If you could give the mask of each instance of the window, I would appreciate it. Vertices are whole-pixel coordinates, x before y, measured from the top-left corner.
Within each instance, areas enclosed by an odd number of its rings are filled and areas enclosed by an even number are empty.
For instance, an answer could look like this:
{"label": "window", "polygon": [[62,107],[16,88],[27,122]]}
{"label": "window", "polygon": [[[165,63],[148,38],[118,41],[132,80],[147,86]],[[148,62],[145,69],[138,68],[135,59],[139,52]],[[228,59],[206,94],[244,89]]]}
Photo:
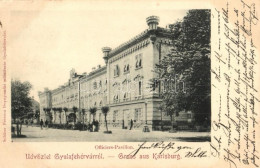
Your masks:
{"label": "window", "polygon": [[119,100],[119,95],[118,94],[114,96],[114,102],[118,102]]}
{"label": "window", "polygon": [[138,83],[138,95],[140,96],[142,93],[142,82],[140,80]]}
{"label": "window", "polygon": [[99,87],[102,88],[102,81],[99,82]]}
{"label": "window", "polygon": [[119,65],[115,65],[114,72],[114,77],[120,76],[119,75],[119,70],[120,72],[119,67]]}
{"label": "window", "polygon": [[129,64],[125,64],[124,67],[124,73],[128,73],[130,70]]}
{"label": "window", "polygon": [[135,57],[136,59],[136,66],[135,64],[136,68],[137,69],[142,68],[142,54],[140,54]]}
{"label": "window", "polygon": [[135,108],[135,113],[134,118],[135,122],[141,121],[142,117],[142,113],[141,108],[137,108],[136,110]]}
{"label": "window", "polygon": [[125,92],[123,98],[124,102],[125,101],[129,100],[129,93],[127,92]]}
{"label": "window", "polygon": [[118,110],[115,110],[113,113],[113,122],[115,122],[117,120],[118,116]]}
{"label": "window", "polygon": [[93,84],[93,88],[96,89],[97,89],[97,82],[94,82]]}

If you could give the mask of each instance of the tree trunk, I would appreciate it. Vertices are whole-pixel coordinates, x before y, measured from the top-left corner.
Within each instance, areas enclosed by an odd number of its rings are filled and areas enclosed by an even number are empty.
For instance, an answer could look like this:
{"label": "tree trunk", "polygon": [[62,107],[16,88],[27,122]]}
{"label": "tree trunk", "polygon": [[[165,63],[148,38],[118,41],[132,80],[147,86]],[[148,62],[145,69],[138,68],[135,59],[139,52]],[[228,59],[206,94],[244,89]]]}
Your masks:
{"label": "tree trunk", "polygon": [[74,127],[76,123],[76,112],[74,112]]}
{"label": "tree trunk", "polygon": [[61,124],[61,111],[59,115],[60,121],[60,126]]}
{"label": "tree trunk", "polygon": [[22,123],[20,123],[19,134],[19,135],[23,135],[21,134],[22,130]]}
{"label": "tree trunk", "polygon": [[108,129],[106,116],[105,114],[105,119],[106,129],[108,133]]}
{"label": "tree trunk", "polygon": [[173,126],[173,115],[171,115],[171,123],[172,129],[174,129]]}
{"label": "tree trunk", "polygon": [[161,130],[163,130],[163,119],[162,110],[160,110],[161,114]]}
{"label": "tree trunk", "polygon": [[82,117],[83,121],[83,126],[82,130],[84,130],[84,112]]}
{"label": "tree trunk", "polygon": [[16,125],[16,127],[17,131],[16,129],[17,133],[17,136],[20,136],[21,134],[22,127],[22,123],[17,122]]}
{"label": "tree trunk", "polygon": [[94,123],[94,118],[95,114],[93,112],[93,121]]}
{"label": "tree trunk", "polygon": [[17,121],[16,126],[17,136],[19,136],[19,123]]}
{"label": "tree trunk", "polygon": [[67,119],[66,110],[65,113],[65,124],[67,124]]}
{"label": "tree trunk", "polygon": [[54,122],[56,125],[56,112],[54,110]]}

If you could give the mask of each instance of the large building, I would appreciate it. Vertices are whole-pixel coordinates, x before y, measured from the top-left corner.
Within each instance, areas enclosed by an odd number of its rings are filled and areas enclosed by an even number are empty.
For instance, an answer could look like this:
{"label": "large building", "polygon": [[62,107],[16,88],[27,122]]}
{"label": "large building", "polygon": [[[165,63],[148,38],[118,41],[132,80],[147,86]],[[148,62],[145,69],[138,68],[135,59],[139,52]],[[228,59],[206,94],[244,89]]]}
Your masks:
{"label": "large building", "polygon": [[[104,117],[101,111],[101,107],[106,106],[110,107],[107,119],[109,124],[114,127],[128,127],[131,119],[134,121],[134,128],[143,128],[144,125],[148,125],[153,129],[160,129],[162,120],[166,123],[171,119],[165,112],[158,110],[161,102],[160,93],[164,90],[163,86],[155,89],[151,89],[149,81],[158,75],[153,71],[163,56],[170,53],[170,51],[173,46],[171,29],[158,27],[159,19],[157,16],[151,16],[146,19],[148,25],[148,29],[114,49],[107,47],[102,47],[104,61],[106,65],[102,67],[100,65],[92,69],[92,72],[78,75],[73,68],[70,73],[70,78],[67,83],[52,91],[48,90],[39,93],[41,108],[41,118],[44,120],[50,120],[55,123],[63,123],[72,122],[75,117],[77,122],[82,122],[87,123],[92,121],[93,116],[89,113],[89,109],[93,107],[97,108],[95,119],[104,124]],[[176,121],[191,122],[193,117],[191,112],[181,113],[176,119]],[[52,117],[48,117],[46,111],[47,108],[51,109]]]}

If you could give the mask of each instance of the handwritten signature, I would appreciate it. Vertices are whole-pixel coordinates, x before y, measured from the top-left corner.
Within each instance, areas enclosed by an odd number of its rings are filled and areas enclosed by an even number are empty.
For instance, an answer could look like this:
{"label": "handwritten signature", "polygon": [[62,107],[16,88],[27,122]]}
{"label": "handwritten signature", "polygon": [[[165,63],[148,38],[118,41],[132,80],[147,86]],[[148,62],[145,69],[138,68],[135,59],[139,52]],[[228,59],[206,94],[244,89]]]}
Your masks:
{"label": "handwritten signature", "polygon": [[133,157],[137,155],[140,151],[144,151],[156,149],[159,149],[159,154],[163,154],[165,151],[169,151],[170,150],[174,153],[181,152],[179,151],[184,151],[185,153],[185,157],[189,158],[192,157],[199,157],[197,158],[207,157],[207,152],[206,150],[202,150],[200,147],[196,148],[194,148],[187,146],[177,146],[176,143],[172,142],[168,142],[160,141],[162,142],[157,142],[151,143],[143,142],[143,143],[138,145],[139,147],[128,154],[131,155]]}

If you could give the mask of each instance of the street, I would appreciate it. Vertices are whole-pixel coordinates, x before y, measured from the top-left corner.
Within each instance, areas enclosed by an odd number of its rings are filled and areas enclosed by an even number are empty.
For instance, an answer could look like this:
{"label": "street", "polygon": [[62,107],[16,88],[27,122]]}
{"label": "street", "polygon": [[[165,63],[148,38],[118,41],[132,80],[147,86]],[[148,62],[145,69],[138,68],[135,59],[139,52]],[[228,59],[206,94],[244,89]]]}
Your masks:
{"label": "street", "polygon": [[129,130],[116,128],[108,129],[112,131],[112,134],[105,134],[102,129],[98,132],[94,132],[74,130],[67,130],[48,128],[43,128],[41,131],[41,127],[31,126],[22,126],[22,134],[27,136],[24,138],[12,138],[13,142],[77,142],[118,142],[132,142],[155,141],[172,141],[195,142],[201,142],[210,141],[210,132],[181,132],[173,133],[157,131],[153,131],[146,133],[142,132],[142,130]]}

